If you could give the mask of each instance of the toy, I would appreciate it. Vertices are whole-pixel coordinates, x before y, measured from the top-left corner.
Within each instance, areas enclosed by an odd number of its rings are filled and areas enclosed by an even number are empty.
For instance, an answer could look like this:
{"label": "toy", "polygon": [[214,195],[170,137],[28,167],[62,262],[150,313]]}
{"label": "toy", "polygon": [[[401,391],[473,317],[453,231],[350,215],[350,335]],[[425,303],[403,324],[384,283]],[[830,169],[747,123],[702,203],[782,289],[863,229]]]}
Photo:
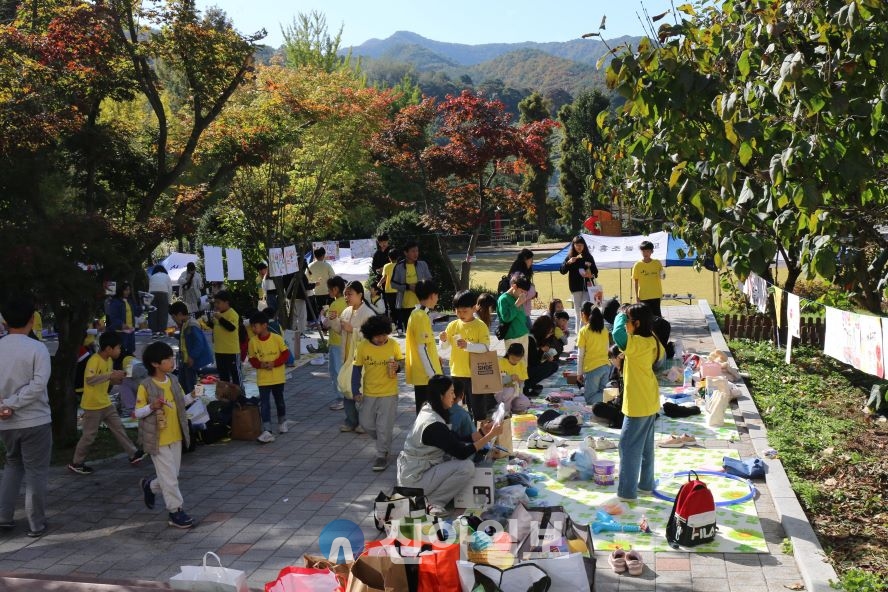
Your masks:
{"label": "toy", "polygon": [[648,534],[652,532],[644,515],[638,524],[623,524],[617,521],[609,514],[603,510],[598,510],[596,514],[596,519],[592,526],[594,535],[603,532],[638,532]]}

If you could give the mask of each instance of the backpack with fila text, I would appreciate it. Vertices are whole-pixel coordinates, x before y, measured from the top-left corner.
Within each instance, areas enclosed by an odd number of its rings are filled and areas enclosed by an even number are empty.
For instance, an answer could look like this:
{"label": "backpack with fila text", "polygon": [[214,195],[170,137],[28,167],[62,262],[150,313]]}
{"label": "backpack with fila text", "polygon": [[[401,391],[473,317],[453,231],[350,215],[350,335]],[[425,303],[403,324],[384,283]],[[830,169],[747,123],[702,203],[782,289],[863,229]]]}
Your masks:
{"label": "backpack with fila text", "polygon": [[690,547],[714,541],[716,530],[716,507],[712,493],[706,485],[694,471],[688,471],[688,481],[682,485],[677,494],[666,528],[666,534],[667,542],[673,547]]}

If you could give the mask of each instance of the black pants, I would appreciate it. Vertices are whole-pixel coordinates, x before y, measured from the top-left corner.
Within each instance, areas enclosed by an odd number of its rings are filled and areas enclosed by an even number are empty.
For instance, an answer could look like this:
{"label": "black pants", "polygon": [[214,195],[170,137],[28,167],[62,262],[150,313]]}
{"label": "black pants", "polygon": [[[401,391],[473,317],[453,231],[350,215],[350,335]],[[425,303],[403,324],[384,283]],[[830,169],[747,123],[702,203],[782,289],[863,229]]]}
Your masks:
{"label": "black pants", "polygon": [[428,400],[429,390],[429,385],[414,385],[415,395],[415,400],[416,410],[417,416],[424,403]]}
{"label": "black pants", "polygon": [[661,301],[660,297],[655,299],[650,299],[642,300],[638,301],[648,306],[652,313],[653,317],[661,317]]}
{"label": "black pants", "polygon": [[322,308],[330,303],[330,299],[328,295],[316,295],[312,297],[312,306],[308,307],[307,314],[309,321],[315,321],[320,317]]}
{"label": "black pants", "polygon": [[399,322],[401,327],[405,330],[411,314],[414,309],[410,308],[400,308],[399,311],[400,320],[396,322]]}
{"label": "black pants", "polygon": [[391,321],[396,324],[396,328],[399,330],[403,330],[404,328],[400,321],[399,311],[396,306],[397,293],[384,293],[383,296],[386,307],[386,309]]}
{"label": "black pants", "polygon": [[240,354],[228,354],[216,353],[215,356],[217,369],[220,379],[224,381],[240,385],[242,383],[240,371]]}
{"label": "black pants", "polygon": [[553,374],[558,370],[559,366],[555,360],[544,362],[536,366],[528,368],[528,379],[525,383],[526,387],[536,385]]}

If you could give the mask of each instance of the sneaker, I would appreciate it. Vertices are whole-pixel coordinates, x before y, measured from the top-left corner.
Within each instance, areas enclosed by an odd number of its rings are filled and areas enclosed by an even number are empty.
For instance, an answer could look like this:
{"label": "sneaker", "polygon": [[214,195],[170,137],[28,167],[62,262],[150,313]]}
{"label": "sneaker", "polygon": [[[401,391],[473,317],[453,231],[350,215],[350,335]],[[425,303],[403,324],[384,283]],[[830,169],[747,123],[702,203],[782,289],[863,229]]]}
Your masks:
{"label": "sneaker", "polygon": [[354,428],[354,432],[358,434],[365,434],[366,432],[366,430],[361,426],[359,425]]}
{"label": "sneaker", "polygon": [[626,572],[627,568],[626,561],[626,553],[621,549],[616,549],[609,555],[608,562],[615,573],[620,574]]}
{"label": "sneaker", "polygon": [[387,456],[380,456],[375,460],[371,470],[378,472],[386,469],[388,465]]}
{"label": "sneaker", "polygon": [[48,525],[45,523],[40,529],[33,530],[29,528],[26,532],[26,536],[33,538],[38,538],[42,536],[46,533],[48,529]]}
{"label": "sneaker", "polygon": [[356,428],[347,424],[344,424],[340,426],[339,430],[344,433],[347,432],[352,432],[356,430]]}
{"label": "sneaker", "polygon": [[143,492],[143,499],[145,504],[148,509],[155,509],[155,504],[156,496],[151,489],[150,485],[151,485],[152,478],[144,477],[140,481],[140,486]]}
{"label": "sneaker", "polygon": [[330,411],[331,410],[343,410],[344,408],[344,404],[341,400],[335,402],[329,406]]}
{"label": "sneaker", "polygon": [[84,464],[74,464],[72,463],[67,465],[68,470],[74,473],[82,475],[88,475],[93,473],[95,471],[90,467],[89,467]]}
{"label": "sneaker", "polygon": [[667,439],[661,440],[658,444],[659,447],[668,448],[680,448],[684,446],[685,442],[682,438],[672,433]]}
{"label": "sneaker", "polygon": [[631,550],[625,554],[625,559],[626,567],[628,571],[629,575],[638,576],[642,575],[644,568],[644,563],[640,554],[637,551]]}
{"label": "sneaker", "polygon": [[183,529],[187,529],[193,527],[193,519],[189,516],[180,508],[180,509],[175,512],[170,512],[169,516],[168,525]]}
{"label": "sneaker", "polygon": [[545,432],[538,431],[528,438],[528,449],[546,449],[553,446],[561,446],[566,444],[563,439],[559,438]]}
{"label": "sneaker", "polygon": [[137,449],[133,456],[129,459],[130,465],[136,466],[140,464],[142,460],[143,460],[149,455],[141,449]]}
{"label": "sneaker", "polygon": [[284,420],[286,421],[281,422],[278,427],[278,433],[280,434],[284,434],[288,432],[290,427],[292,426],[292,422],[288,420]]}
{"label": "sneaker", "polygon": [[616,449],[618,445],[611,440],[604,437],[599,437],[594,439],[594,444],[595,450],[601,451],[605,450]]}
{"label": "sneaker", "polygon": [[269,430],[264,430],[257,439],[258,442],[263,443],[269,443],[274,442],[276,438]]}

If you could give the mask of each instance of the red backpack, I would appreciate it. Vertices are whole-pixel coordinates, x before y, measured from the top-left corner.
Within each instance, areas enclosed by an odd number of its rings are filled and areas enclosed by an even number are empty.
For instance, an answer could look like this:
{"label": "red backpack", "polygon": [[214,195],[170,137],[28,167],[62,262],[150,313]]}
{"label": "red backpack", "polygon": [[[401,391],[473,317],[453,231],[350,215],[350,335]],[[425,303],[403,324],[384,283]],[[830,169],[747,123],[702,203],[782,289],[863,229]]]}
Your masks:
{"label": "red backpack", "polygon": [[682,485],[677,494],[666,528],[666,535],[667,541],[674,549],[680,546],[689,547],[714,541],[716,530],[716,509],[712,493],[704,482],[700,481],[696,472],[688,471],[688,482]]}

